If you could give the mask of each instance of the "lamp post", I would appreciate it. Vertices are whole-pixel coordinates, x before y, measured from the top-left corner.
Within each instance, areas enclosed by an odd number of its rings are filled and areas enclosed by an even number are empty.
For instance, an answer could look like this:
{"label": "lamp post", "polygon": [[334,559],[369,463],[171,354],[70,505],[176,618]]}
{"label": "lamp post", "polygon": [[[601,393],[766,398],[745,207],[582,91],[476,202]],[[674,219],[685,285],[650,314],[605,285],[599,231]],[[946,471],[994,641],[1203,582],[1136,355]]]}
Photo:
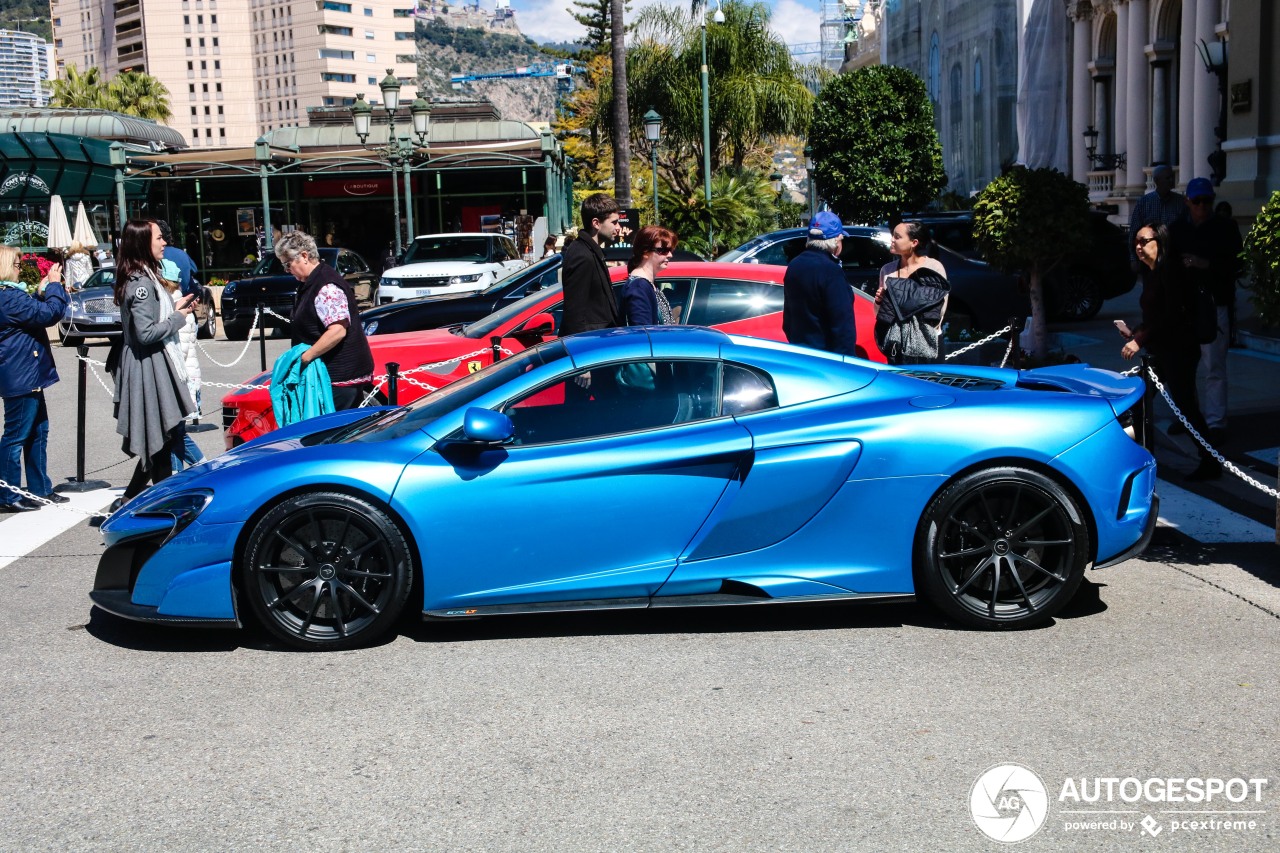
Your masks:
{"label": "lamp post", "polygon": [[803,150],[803,154],[805,162],[808,193],[809,211],[809,218],[811,222],[815,214],[815,208],[816,204],[813,169],[814,165],[812,155],[812,148],[806,144]]}
{"label": "lamp post", "polygon": [[[707,27],[705,1],[701,18],[701,61],[702,127],[704,181],[704,195],[707,208],[708,222],[708,251],[713,253],[713,232],[710,207],[711,197],[711,179],[709,89],[707,50]],[[717,9],[712,17],[716,24],[725,23],[725,17],[720,5],[720,0],[717,0]]]}
{"label": "lamp post", "polygon": [[779,171],[774,171],[769,177],[771,187],[777,196],[781,196],[783,185],[783,176]]}
{"label": "lamp post", "polygon": [[269,188],[268,183],[268,167],[271,161],[270,145],[264,137],[259,137],[254,143],[254,156],[259,165],[259,169],[264,216],[264,254],[271,252],[273,248],[273,233],[270,215]]}
{"label": "lamp post", "polygon": [[[429,129],[429,124],[431,109],[429,103],[419,96],[410,106],[410,112],[415,136],[417,137],[419,146],[425,146]],[[414,221],[411,192],[412,146],[406,148],[403,164],[404,171],[403,175],[406,217],[406,225],[408,233],[408,239],[412,241],[414,237]]]}
{"label": "lamp post", "polygon": [[1207,44],[1202,38],[1197,44],[1197,50],[1207,71],[1216,75],[1218,80],[1220,100],[1219,121],[1214,130],[1218,145],[1216,149],[1208,155],[1207,160],[1211,170],[1211,177],[1215,186],[1220,185],[1226,174],[1226,155],[1221,146],[1227,136],[1227,78],[1228,64],[1226,43],[1220,40]]}
{"label": "lamp post", "polygon": [[1096,151],[1100,132],[1091,125],[1081,134],[1084,138],[1087,156],[1091,169],[1105,171],[1125,168],[1126,158],[1124,154],[1097,154]]}
{"label": "lamp post", "polygon": [[[402,250],[399,195],[397,176],[402,159],[406,162],[412,158],[410,152],[406,152],[396,136],[395,123],[395,113],[399,106],[399,96],[401,85],[392,68],[388,68],[386,76],[380,81],[379,86],[382,96],[382,106],[388,116],[388,143],[382,153],[389,166],[393,196],[393,216],[395,237],[394,241],[396,254],[400,254]],[[351,108],[352,121],[359,140],[364,144],[370,131],[372,108],[364,99],[361,92]],[[423,100],[422,105],[426,107],[427,117],[421,119],[424,137],[429,117],[429,108]],[[407,205],[410,201],[408,191],[409,175],[406,166],[405,179]],[[415,133],[420,121],[418,114],[413,114]]]}
{"label": "lamp post", "polygon": [[650,144],[652,160],[652,189],[654,212],[654,225],[660,224],[659,211],[657,150],[661,138],[662,118],[652,107],[643,117],[646,138]]}
{"label": "lamp post", "polygon": [[122,234],[124,226],[127,220],[127,215],[124,182],[124,175],[127,165],[127,159],[123,145],[118,142],[112,142],[109,147],[109,164],[115,169],[115,182],[118,210],[118,223],[119,233]]}

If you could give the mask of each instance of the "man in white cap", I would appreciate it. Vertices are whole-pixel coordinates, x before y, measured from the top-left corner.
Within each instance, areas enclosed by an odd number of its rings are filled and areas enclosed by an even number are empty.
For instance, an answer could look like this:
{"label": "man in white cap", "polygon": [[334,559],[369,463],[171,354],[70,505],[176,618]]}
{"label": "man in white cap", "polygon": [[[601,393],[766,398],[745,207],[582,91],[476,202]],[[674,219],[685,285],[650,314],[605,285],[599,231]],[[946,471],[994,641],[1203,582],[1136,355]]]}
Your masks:
{"label": "man in white cap", "polygon": [[784,279],[783,329],[789,342],[845,355],[856,355],[856,329],[854,321],[852,288],[845,278],[839,259],[843,244],[844,228],[839,217],[828,211],[821,211],[811,219],[806,249],[789,262]]}

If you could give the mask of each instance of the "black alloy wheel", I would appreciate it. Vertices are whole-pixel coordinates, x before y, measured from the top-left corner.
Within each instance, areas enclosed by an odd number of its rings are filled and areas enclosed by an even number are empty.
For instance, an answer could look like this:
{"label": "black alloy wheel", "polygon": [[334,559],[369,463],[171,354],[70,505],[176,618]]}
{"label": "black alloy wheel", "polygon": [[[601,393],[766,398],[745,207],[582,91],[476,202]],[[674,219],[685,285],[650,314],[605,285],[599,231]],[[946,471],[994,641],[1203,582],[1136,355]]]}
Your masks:
{"label": "black alloy wheel", "polygon": [[411,590],[413,571],[408,546],[401,532],[386,514],[365,500],[341,493],[311,493],[290,497],[264,515],[252,530],[242,563],[244,590],[255,615],[270,633],[289,645],[308,651],[346,649],[369,644],[384,635],[400,616]]}
{"label": "black alloy wheel", "polygon": [[210,297],[205,303],[205,319],[199,323],[197,329],[197,337],[200,339],[210,340],[216,338],[217,316],[215,305]]}
{"label": "black alloy wheel", "polygon": [[1055,319],[1066,321],[1081,321],[1090,319],[1098,314],[1104,301],[1100,282],[1096,274],[1086,269],[1076,268],[1067,270],[1063,275],[1051,281],[1053,313]]}
{"label": "black alloy wheel", "polygon": [[1074,499],[1057,482],[1035,471],[1011,466],[978,471],[961,478],[935,497],[925,512],[917,539],[915,570],[917,588],[943,613],[971,627],[1005,629],[1033,627],[1047,622],[1074,596],[1093,553],[1088,528]]}
{"label": "black alloy wheel", "polygon": [[223,326],[224,334],[227,340],[242,341],[247,340],[249,333],[251,324],[248,322],[233,320],[224,315],[223,320]]}

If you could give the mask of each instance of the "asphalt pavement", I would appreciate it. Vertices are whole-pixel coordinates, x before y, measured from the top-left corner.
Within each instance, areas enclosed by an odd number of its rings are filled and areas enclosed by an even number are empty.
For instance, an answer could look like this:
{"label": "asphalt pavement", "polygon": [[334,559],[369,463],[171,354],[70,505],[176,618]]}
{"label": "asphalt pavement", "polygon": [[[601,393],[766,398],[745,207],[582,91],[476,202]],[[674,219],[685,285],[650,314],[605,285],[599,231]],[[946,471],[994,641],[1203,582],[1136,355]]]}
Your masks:
{"label": "asphalt pavement", "polygon": [[[0,521],[1,635],[0,849],[352,850],[359,849],[560,851],[671,850],[998,850],[975,818],[975,786],[986,771],[1012,762],[1030,769],[1045,788],[1042,806],[1030,790],[989,803],[988,829],[1034,819],[1040,830],[1017,847],[1028,850],[1275,850],[1280,844],[1280,641],[1280,562],[1275,544],[1221,532],[1242,518],[1264,529],[1274,503],[1240,489],[1233,480],[1183,490],[1224,513],[1207,524],[1171,518],[1143,558],[1089,574],[1080,595],[1053,624],[1035,631],[991,633],[962,630],[921,604],[721,609],[518,617],[441,625],[413,622],[374,649],[312,655],[289,652],[256,631],[178,630],[123,622],[93,609],[87,597],[101,547],[98,533],[78,518],[28,553],[10,555],[10,545],[53,508]],[[1232,351],[1232,459],[1266,464],[1249,453],[1275,446],[1274,362]],[[1072,802],[1064,790],[1106,779],[1267,779],[1258,800]],[[123,487],[134,464],[121,456],[107,392],[90,377],[87,464],[90,475]],[[50,392],[54,481],[74,475],[75,370],[70,350],[56,353],[64,381]],[[1110,319],[1135,316],[1121,299],[1094,322],[1066,328],[1074,350],[1101,366],[1125,367]],[[257,371],[257,343],[230,369],[204,361],[206,382],[242,382]],[[1190,448],[1175,440],[1158,448],[1166,488],[1194,464]],[[207,455],[222,449],[221,429],[195,433]],[[221,341],[205,347],[229,363],[244,345]],[[207,423],[219,424],[218,394],[205,390]],[[280,338],[268,341],[269,360],[288,346]]]}

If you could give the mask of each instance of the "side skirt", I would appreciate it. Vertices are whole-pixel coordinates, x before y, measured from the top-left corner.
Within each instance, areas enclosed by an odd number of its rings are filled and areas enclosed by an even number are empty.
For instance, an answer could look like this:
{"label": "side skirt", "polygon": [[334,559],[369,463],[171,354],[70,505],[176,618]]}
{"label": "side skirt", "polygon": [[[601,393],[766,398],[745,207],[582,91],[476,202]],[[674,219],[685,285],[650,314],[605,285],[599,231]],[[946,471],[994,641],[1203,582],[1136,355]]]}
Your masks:
{"label": "side skirt", "polygon": [[886,601],[909,602],[916,600],[913,593],[870,593],[860,594],[800,596],[778,598],[717,592],[713,594],[663,597],[521,603],[504,605],[485,605],[424,611],[423,620],[449,620],[474,619],[487,616],[628,609],[647,609],[746,605],[811,604],[856,601]]}

